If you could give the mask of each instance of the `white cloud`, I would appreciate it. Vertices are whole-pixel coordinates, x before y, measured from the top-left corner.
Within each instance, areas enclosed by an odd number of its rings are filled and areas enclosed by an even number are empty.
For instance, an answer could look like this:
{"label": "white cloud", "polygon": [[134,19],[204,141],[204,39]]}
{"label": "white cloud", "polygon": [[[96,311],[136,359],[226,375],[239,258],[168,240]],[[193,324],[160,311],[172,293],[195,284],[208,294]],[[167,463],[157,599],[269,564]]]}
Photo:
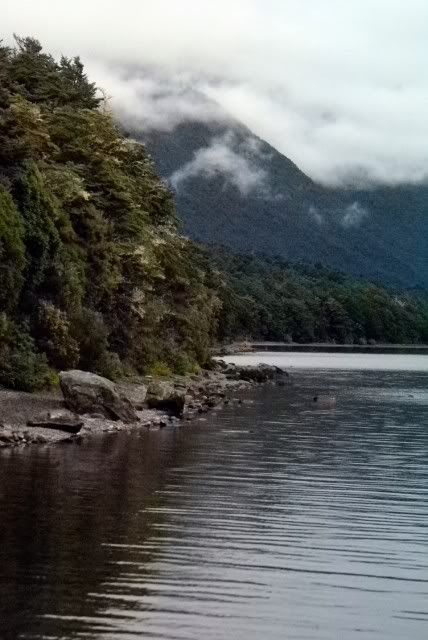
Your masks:
{"label": "white cloud", "polygon": [[0,0],[2,12],[2,35],[9,39],[12,32],[37,36],[53,53],[81,54],[93,76],[113,97],[113,108],[147,126],[169,128],[187,116],[205,121],[216,117],[216,106],[201,99],[201,94],[215,101],[229,114],[241,120],[256,133],[293,160],[313,178],[332,184],[358,178],[392,183],[419,181],[428,178],[428,77],[426,73],[428,30],[428,2],[420,0],[358,0],[219,0],[215,3],[192,0],[130,0],[97,2],[60,0]]}
{"label": "white cloud", "polygon": [[170,179],[171,185],[178,190],[187,179],[200,175],[210,178],[221,176],[236,187],[243,195],[247,195],[251,192],[263,193],[266,187],[265,183],[267,176],[265,171],[257,166],[254,156],[254,147],[251,142],[244,142],[244,146],[249,145],[253,150],[253,158],[245,155],[235,148],[236,142],[232,133],[219,137],[212,138],[211,146],[199,149],[191,160],[173,174]]}
{"label": "white cloud", "polygon": [[346,207],[343,217],[342,217],[340,222],[343,227],[347,228],[360,226],[363,220],[369,215],[369,211],[364,207],[362,207],[357,201]]}
{"label": "white cloud", "polygon": [[317,223],[317,225],[321,226],[324,224],[325,220],[324,215],[319,211],[317,207],[310,205],[308,211],[309,216]]}
{"label": "white cloud", "polygon": [[89,63],[88,71],[92,77],[96,78],[99,85],[108,88],[107,96],[117,117],[129,126],[137,127],[149,130],[170,131],[180,123],[192,120],[200,122],[226,121],[230,120],[226,112],[215,102],[192,88],[192,80],[184,74],[174,77],[165,75],[163,71],[152,67],[148,69],[129,70],[125,68],[112,66],[108,68],[101,63]]}

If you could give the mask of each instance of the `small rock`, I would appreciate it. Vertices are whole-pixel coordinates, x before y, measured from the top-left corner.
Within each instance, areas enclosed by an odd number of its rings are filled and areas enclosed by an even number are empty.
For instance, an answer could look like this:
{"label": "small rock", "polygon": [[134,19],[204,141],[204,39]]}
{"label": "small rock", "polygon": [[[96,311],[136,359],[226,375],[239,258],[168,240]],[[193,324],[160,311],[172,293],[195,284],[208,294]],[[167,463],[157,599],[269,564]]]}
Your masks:
{"label": "small rock", "polygon": [[336,397],[332,396],[322,395],[320,395],[313,398],[313,402],[318,406],[322,408],[333,408],[337,405]]}
{"label": "small rock", "polygon": [[84,423],[77,415],[69,411],[61,411],[49,412],[45,414],[42,414],[27,422],[27,426],[59,429],[71,433],[76,433],[80,430]]}
{"label": "small rock", "polygon": [[264,364],[258,364],[260,365],[240,366],[234,366],[225,370],[227,378],[234,380],[243,380],[248,382],[263,383],[273,380],[286,374],[284,371],[276,366]]}

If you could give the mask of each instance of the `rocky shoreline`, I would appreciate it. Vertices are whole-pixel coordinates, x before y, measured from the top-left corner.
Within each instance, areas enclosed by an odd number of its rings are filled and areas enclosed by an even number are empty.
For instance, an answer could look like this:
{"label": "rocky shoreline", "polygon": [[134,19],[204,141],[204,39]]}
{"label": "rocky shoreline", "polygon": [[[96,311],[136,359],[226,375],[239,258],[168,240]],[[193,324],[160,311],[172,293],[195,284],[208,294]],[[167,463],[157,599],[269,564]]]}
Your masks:
{"label": "rocky shoreline", "polygon": [[255,366],[237,366],[220,360],[213,363],[213,368],[191,376],[176,376],[170,379],[148,377],[116,384],[89,372],[73,371],[60,373],[61,392],[32,394],[0,389],[0,448],[56,443],[75,442],[99,434],[179,425],[191,421],[216,408],[234,401],[241,402],[236,393],[257,384],[285,384],[288,373],[276,367],[262,364]]}

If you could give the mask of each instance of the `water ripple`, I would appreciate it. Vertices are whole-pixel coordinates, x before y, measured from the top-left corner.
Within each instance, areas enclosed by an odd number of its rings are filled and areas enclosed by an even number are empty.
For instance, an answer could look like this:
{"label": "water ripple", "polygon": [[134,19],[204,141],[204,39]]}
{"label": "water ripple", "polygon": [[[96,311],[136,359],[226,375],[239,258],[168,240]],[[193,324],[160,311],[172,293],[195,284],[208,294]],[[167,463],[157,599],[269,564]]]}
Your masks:
{"label": "water ripple", "polygon": [[142,437],[95,440],[80,447],[28,449],[0,457],[1,578],[0,583],[0,637],[9,640],[112,639],[212,640],[343,639],[426,640],[428,625],[428,374],[419,372],[329,372],[322,382],[339,399],[336,411],[315,411],[310,399],[321,384],[319,370],[295,373],[293,387],[260,389],[253,394],[254,404],[230,407],[187,429],[146,433]]}

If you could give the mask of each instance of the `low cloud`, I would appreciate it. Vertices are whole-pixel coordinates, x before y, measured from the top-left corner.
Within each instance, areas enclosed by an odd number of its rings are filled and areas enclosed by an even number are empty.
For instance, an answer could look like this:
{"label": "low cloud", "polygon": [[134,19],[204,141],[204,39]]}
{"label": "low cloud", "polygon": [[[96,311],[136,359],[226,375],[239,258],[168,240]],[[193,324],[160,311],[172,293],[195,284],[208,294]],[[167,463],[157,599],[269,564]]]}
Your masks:
{"label": "low cloud", "polygon": [[185,73],[173,77],[156,68],[128,69],[116,66],[107,67],[98,63],[89,63],[88,70],[91,76],[97,79],[97,84],[105,89],[107,98],[116,117],[127,126],[148,131],[171,131],[178,125],[186,121],[206,122],[230,122],[230,116],[216,102],[197,90],[198,81]]}
{"label": "low cloud", "polygon": [[132,0],[93,2],[86,0],[2,0],[2,36],[10,43],[13,32],[38,37],[53,54],[81,55],[92,78],[112,96],[113,111],[138,126],[168,130],[188,117],[204,122],[230,116],[240,120],[256,134],[291,159],[312,178],[326,184],[413,183],[428,179],[428,141],[426,51],[428,32],[428,3],[424,0],[407,0],[405,7],[397,0],[290,0],[218,0],[214,3],[191,0]]}
{"label": "low cloud", "polygon": [[323,215],[318,209],[318,208],[312,205],[308,208],[308,213],[311,218],[320,226],[324,224],[325,220],[324,216]]}
{"label": "low cloud", "polygon": [[259,192],[262,196],[266,189],[267,172],[257,164],[257,147],[247,140],[241,146],[253,149],[251,154],[242,154],[240,148],[236,148],[236,138],[231,132],[219,137],[214,137],[209,147],[202,148],[196,151],[193,158],[171,176],[169,182],[178,192],[185,181],[196,176],[202,176],[209,179],[221,176],[229,183],[234,186],[245,196],[252,192]]}
{"label": "low cloud", "polygon": [[343,227],[347,228],[356,227],[360,226],[363,220],[369,215],[369,210],[363,207],[356,201],[347,207],[340,222]]}

